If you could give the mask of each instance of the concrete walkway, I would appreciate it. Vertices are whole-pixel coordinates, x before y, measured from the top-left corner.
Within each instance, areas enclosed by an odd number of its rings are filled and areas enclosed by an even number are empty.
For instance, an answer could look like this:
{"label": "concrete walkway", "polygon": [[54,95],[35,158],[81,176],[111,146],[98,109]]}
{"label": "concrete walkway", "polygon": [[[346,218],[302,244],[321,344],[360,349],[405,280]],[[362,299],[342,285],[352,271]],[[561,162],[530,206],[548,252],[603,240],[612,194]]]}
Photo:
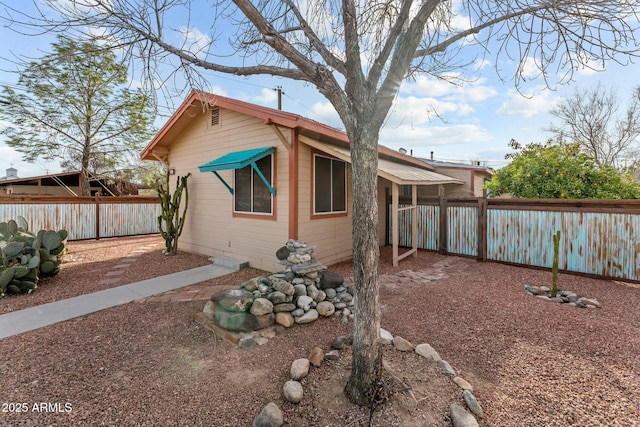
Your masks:
{"label": "concrete walkway", "polygon": [[229,266],[213,264],[125,285],[97,292],[37,306],[0,315],[0,339],[8,337],[103,310],[112,307],[208,280],[237,271],[237,269]]}

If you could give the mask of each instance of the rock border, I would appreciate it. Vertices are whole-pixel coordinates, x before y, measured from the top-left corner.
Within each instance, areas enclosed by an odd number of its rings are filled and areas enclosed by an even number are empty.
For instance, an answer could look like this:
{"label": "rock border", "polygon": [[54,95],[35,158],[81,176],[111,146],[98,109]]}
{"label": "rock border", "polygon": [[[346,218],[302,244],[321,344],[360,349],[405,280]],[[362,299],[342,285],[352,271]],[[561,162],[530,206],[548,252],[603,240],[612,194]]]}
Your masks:
{"label": "rock border", "polygon": [[[380,328],[380,340],[383,345],[393,345],[395,350],[405,352],[414,351],[429,362],[437,364],[443,374],[461,389],[462,397],[466,405],[467,409],[456,403],[450,404],[450,415],[454,427],[479,427],[477,419],[483,417],[483,408],[473,394],[473,385],[457,374],[447,361],[443,360],[434,348],[429,343],[423,343],[416,346],[400,336],[394,336],[387,330]],[[325,359],[334,361],[340,357],[340,352],[348,339],[346,336],[338,336],[331,342],[331,350],[327,353],[320,347],[316,346],[310,352],[307,358],[301,358],[293,361],[290,368],[290,379],[283,384],[282,393],[286,401],[295,404],[300,403],[304,397],[304,389],[300,381],[307,376],[311,367],[320,367]],[[253,427],[282,427],[284,423],[282,412],[274,402],[269,402],[253,420]]]}
{"label": "rock border", "polygon": [[537,286],[526,284],[525,283],[524,288],[528,295],[544,300],[558,303],[580,308],[589,308],[593,309],[602,307],[601,303],[597,300],[593,298],[588,298],[571,291],[558,289],[555,297],[551,297],[551,289],[546,286]]}

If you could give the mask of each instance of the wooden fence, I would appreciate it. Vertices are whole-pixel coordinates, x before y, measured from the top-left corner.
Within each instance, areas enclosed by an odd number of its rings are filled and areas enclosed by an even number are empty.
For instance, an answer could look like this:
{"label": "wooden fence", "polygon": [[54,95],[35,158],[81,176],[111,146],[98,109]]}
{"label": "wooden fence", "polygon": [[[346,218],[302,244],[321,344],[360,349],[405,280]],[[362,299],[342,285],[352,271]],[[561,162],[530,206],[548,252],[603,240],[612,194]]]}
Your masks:
{"label": "wooden fence", "polygon": [[32,230],[49,229],[54,230],[65,229],[69,232],[69,240],[94,239],[112,237],[158,233],[157,218],[160,214],[160,205],[156,197],[129,196],[115,197],[15,196],[2,196],[0,200],[0,221],[7,221],[21,215],[26,219]]}
{"label": "wooden fence", "polygon": [[[552,264],[553,254],[552,234],[559,230],[561,234],[559,265],[561,270],[629,281],[640,282],[640,201],[620,200],[497,199],[483,198],[465,198],[457,199],[433,198],[420,200],[416,214],[418,219],[418,248],[473,257],[483,261],[494,261],[549,268]],[[412,247],[411,219],[412,211],[406,210],[399,213],[399,245]],[[391,215],[387,217],[387,243],[391,241],[390,228]],[[407,206],[411,202],[401,199],[401,206]]]}

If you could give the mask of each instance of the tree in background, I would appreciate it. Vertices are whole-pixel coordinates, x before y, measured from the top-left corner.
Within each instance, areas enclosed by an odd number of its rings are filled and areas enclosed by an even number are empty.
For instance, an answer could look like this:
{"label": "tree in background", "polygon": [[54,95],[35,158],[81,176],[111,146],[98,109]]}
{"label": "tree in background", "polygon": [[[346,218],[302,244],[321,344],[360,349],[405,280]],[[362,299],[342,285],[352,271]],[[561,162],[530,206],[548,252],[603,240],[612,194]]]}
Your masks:
{"label": "tree in background", "polygon": [[576,89],[572,96],[562,102],[550,112],[561,121],[557,125],[553,124],[547,130],[555,134],[557,139],[578,144],[580,148],[598,164],[618,167],[623,166],[624,161],[638,152],[638,138],[640,134],[640,85],[632,92],[630,101],[625,112],[617,114],[621,103],[617,95],[613,90],[608,90],[599,84],[595,88],[582,90]]}
{"label": "tree in background", "polygon": [[80,170],[82,195],[90,195],[89,177],[99,166],[108,171],[128,166],[137,161],[138,153],[151,137],[151,126],[153,118],[149,97],[140,90],[131,90],[125,86],[128,80],[127,67],[117,62],[114,53],[88,41],[76,41],[64,36],[59,36],[52,53],[28,64],[19,72],[18,89],[4,86],[4,93],[8,104],[0,110],[0,117],[9,123],[0,133],[7,137],[7,144],[23,154],[23,160],[34,161],[39,158],[62,161],[65,167]]}
{"label": "tree in background", "polygon": [[[190,10],[194,2],[178,0],[159,1],[151,0],[77,0],[70,2],[43,0],[50,9],[38,16],[26,16],[15,8],[5,6],[6,19],[21,27],[31,26],[35,32],[86,32],[99,27],[105,34],[105,43],[111,43],[126,51],[130,58],[142,61],[147,83],[155,81],[172,61],[176,65],[170,73],[184,72],[190,83],[199,83],[206,89],[206,79],[194,79],[200,69],[242,76],[267,74],[306,82],[314,86],[334,107],[343,123],[351,145],[353,206],[352,213],[352,241],[355,312],[351,375],[345,387],[346,396],[354,403],[367,406],[376,400],[382,372],[379,332],[381,319],[378,278],[378,260],[379,256],[377,183],[379,134],[404,79],[421,74],[463,83],[491,51],[499,75],[518,84],[525,80],[524,73],[534,67],[547,84],[551,75],[569,79],[575,69],[597,60],[621,60],[637,53],[636,42],[638,23],[637,0],[585,1],[570,0],[522,1],[465,0],[455,1],[431,0],[255,0],[220,0],[211,3],[211,19],[202,24],[203,14]],[[193,24],[197,20],[212,33],[202,37],[195,37],[201,30]]]}
{"label": "tree in background", "polygon": [[494,195],[510,194],[517,198],[618,199],[640,199],[640,184],[633,181],[628,176],[609,165],[600,165],[582,151],[579,144],[565,144],[548,142],[544,144],[532,143],[524,146],[513,140],[508,144],[518,152],[506,155],[513,160],[506,166],[496,171],[486,188]]}

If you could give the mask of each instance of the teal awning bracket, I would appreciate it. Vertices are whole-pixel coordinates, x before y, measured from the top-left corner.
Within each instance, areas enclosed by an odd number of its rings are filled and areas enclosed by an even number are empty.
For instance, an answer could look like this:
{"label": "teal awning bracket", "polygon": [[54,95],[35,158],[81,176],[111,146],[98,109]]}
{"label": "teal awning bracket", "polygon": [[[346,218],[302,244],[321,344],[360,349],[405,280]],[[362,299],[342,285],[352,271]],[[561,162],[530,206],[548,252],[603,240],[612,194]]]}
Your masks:
{"label": "teal awning bracket", "polygon": [[222,182],[232,195],[234,194],[234,191],[232,187],[219,175],[217,171],[213,171],[213,172],[218,179]]}
{"label": "teal awning bracket", "polygon": [[259,169],[256,164],[257,161],[275,152],[276,147],[265,147],[261,148],[228,153],[215,160],[198,167],[200,172],[213,172],[220,181],[221,181],[233,196],[234,190],[218,173],[219,170],[241,169],[247,166],[251,166],[269,190],[272,195],[276,196],[276,191]]}

